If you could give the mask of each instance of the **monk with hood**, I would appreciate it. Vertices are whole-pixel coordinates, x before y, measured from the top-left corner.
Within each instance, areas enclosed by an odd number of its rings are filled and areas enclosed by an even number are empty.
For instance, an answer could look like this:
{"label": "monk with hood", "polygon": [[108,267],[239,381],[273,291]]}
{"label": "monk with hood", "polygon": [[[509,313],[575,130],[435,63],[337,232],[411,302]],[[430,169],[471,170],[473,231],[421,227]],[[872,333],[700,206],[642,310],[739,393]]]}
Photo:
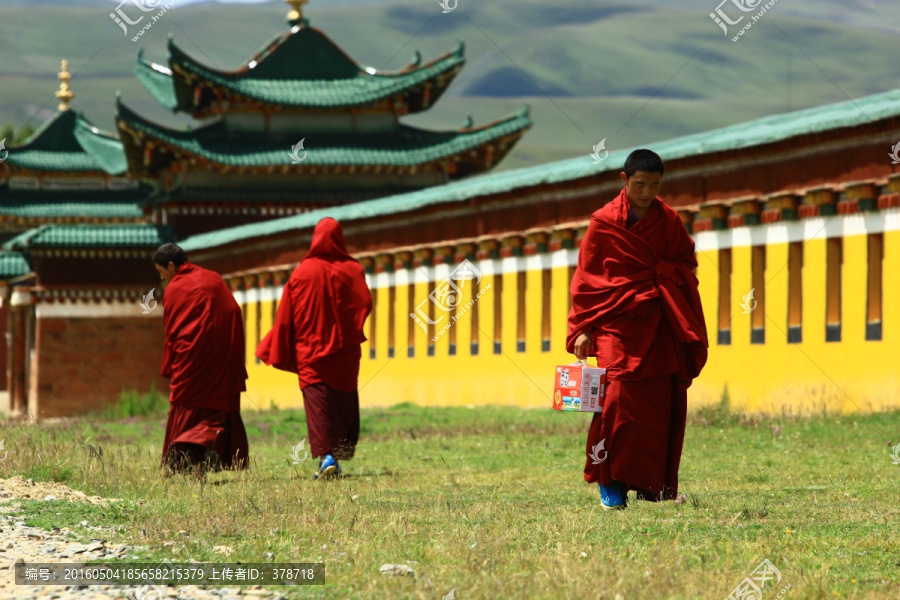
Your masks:
{"label": "monk with hood", "polygon": [[598,483],[604,509],[625,509],[628,490],[635,490],[639,499],[654,501],[676,498],[686,416],[686,391],[706,362],[708,345],[707,334],[694,270],[697,266],[694,245],[677,212],[657,197],[665,167],[659,155],[649,150],[636,150],[627,159],[620,176],[625,186],[617,198],[594,213],[580,248],[577,267],[571,284],[572,308],[569,317],[567,350],[583,360],[587,355],[597,356],[598,366],[608,369],[608,385],[602,413],[595,413],[588,434],[584,475],[588,483]]}
{"label": "monk with hood", "polygon": [[260,343],[256,355],[266,364],[298,375],[306,413],[310,452],[321,460],[314,478],[330,478],[341,474],[340,460],[349,460],[354,456],[360,429],[358,381],[365,321],[372,308],[372,300],[362,265],[347,252],[341,225],[333,218],[324,218],[316,226],[309,252],[293,272],[284,288],[273,328]]}
{"label": "monk with hood", "polygon": [[240,414],[240,398],[247,376],[244,360],[244,330],[241,310],[229,289],[219,274],[190,263],[182,248],[168,242],[154,253],[153,261],[163,283],[165,340],[161,372],[162,376],[170,379],[170,406],[162,455],[163,465],[175,470],[192,469],[199,477],[206,466],[245,469],[249,461],[247,436]]}

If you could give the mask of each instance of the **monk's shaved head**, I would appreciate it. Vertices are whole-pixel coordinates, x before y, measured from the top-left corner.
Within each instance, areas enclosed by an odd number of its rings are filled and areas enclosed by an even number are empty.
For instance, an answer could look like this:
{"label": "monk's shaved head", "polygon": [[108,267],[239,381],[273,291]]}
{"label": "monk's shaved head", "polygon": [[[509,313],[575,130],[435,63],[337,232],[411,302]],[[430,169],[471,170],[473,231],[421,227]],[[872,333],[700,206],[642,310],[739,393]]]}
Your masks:
{"label": "monk's shaved head", "polygon": [[186,254],[180,247],[173,243],[166,243],[159,247],[154,254],[153,258],[153,262],[158,265],[165,267],[172,263],[177,267],[188,261]]}
{"label": "monk's shaved head", "polygon": [[623,170],[628,178],[632,177],[636,172],[641,171],[645,173],[658,173],[661,177],[664,173],[664,164],[660,156],[654,152],[648,149],[639,149],[632,152],[626,159]]}

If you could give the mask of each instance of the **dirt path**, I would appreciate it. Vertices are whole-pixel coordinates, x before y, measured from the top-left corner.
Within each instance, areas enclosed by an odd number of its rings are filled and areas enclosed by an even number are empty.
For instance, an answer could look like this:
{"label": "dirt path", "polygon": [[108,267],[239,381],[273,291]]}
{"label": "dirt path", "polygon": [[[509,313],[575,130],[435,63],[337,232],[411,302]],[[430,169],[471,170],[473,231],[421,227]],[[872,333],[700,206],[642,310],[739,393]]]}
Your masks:
{"label": "dirt path", "polygon": [[[259,586],[218,588],[190,586],[122,586],[102,585],[80,586],[46,585],[16,585],[14,565],[18,562],[30,563],[75,562],[106,558],[134,562],[141,562],[133,553],[145,550],[142,546],[123,544],[108,544],[106,538],[113,528],[94,526],[82,521],[82,526],[96,535],[88,544],[69,541],[73,532],[68,527],[50,531],[25,525],[20,499],[47,500],[61,500],[99,504],[115,502],[116,499],[88,496],[59,483],[37,482],[17,476],[7,479],[0,479],[0,598],[7,600],[29,600],[36,599],[59,600],[160,600],[159,593],[164,593],[165,597],[189,600],[245,600],[249,598],[264,600],[280,600],[284,598],[280,593],[263,589]],[[191,560],[179,559],[179,563]]]}

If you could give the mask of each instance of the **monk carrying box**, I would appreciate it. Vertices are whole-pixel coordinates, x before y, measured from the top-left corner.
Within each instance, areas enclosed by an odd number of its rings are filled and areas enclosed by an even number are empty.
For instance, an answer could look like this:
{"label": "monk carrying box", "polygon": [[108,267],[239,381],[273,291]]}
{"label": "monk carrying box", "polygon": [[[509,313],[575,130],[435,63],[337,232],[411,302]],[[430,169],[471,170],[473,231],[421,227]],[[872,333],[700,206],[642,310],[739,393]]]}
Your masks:
{"label": "monk carrying box", "polygon": [[626,186],[617,198],[594,213],[580,248],[578,263],[571,286],[572,301],[566,347],[580,359],[595,354],[599,366],[607,368],[608,385],[602,414],[594,414],[588,435],[584,480],[598,484],[604,509],[625,509],[628,490],[636,490],[638,499],[656,501],[676,498],[686,415],[686,391],[707,360],[708,339],[698,290],[694,244],[677,213],[657,197],[665,167],[660,157],[649,150],[636,150],[627,158],[621,178]]}
{"label": "monk carrying box", "polygon": [[191,470],[201,477],[205,467],[247,468],[249,459],[247,435],[240,415],[240,395],[246,388],[247,373],[244,362],[244,333],[241,309],[220,275],[189,263],[183,249],[170,243],[160,247],[152,258],[164,285],[164,320],[166,337],[161,370],[162,376],[170,379],[170,405],[162,456],[163,466],[176,471]]}

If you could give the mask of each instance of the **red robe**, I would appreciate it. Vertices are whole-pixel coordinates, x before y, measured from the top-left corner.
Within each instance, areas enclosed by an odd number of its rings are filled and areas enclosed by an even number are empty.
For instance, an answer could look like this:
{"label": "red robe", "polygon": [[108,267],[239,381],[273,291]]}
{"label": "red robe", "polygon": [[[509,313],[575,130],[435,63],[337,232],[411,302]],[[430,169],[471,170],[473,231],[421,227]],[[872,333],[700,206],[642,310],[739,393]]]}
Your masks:
{"label": "red robe", "polygon": [[366,283],[364,268],[347,252],[340,223],[330,218],[324,218],[316,227],[309,253],[293,272],[284,289],[273,327],[259,345],[256,354],[264,363],[286,371],[297,373],[304,396],[311,450],[315,457],[330,453],[337,447],[350,447],[344,456],[351,455],[358,432],[358,378],[361,355],[360,344],[365,341],[364,323],[372,307],[372,298]]}
{"label": "red robe", "polygon": [[615,481],[623,482],[647,499],[671,499],[677,495],[679,465],[683,443],[686,412],[686,391],[707,360],[708,339],[694,270],[697,266],[693,243],[676,211],[657,198],[641,221],[629,223],[630,206],[623,190],[616,199],[594,213],[580,249],[578,264],[571,286],[572,303],[566,349],[572,353],[577,336],[589,328],[599,366],[607,367],[609,383],[603,413],[594,415],[588,436],[585,481],[607,485]]}
{"label": "red robe", "polygon": [[170,444],[196,444],[217,452],[225,465],[231,465],[236,455],[245,463],[248,456],[248,444],[240,413],[240,395],[246,388],[247,373],[244,362],[244,333],[241,309],[219,274],[187,262],[181,266],[166,288],[164,294],[164,320],[166,336],[161,371],[162,376],[170,378],[170,409],[163,451],[164,460]]}

